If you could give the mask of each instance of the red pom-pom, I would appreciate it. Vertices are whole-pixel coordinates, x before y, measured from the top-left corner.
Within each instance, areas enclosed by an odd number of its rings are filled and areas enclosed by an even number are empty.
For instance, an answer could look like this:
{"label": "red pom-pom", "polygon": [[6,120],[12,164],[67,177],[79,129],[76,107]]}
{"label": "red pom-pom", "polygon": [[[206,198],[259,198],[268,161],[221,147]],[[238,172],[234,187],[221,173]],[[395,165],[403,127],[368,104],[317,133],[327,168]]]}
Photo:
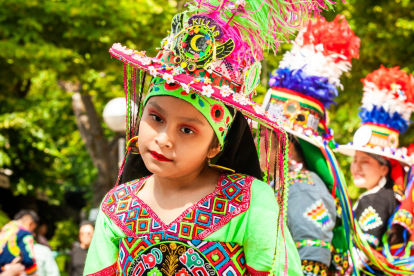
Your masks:
{"label": "red pom-pom", "polygon": [[362,79],[363,84],[365,81],[374,83],[380,90],[385,89],[393,93],[395,97],[405,96],[406,98],[405,102],[409,102],[414,103],[414,79],[412,75],[406,72],[399,69],[399,67],[387,68],[381,65],[380,69],[376,70],[371,73],[367,75],[365,79]]}
{"label": "red pom-pom", "polygon": [[[317,45],[322,44],[324,49],[323,52],[324,56],[335,54],[340,54],[346,57],[347,61],[351,61],[352,58],[359,58],[360,38],[356,36],[343,15],[337,15],[333,22],[327,22],[325,18],[321,18],[316,21],[309,21],[306,30],[302,33],[304,45],[309,44]],[[342,58],[338,58],[336,62],[343,60]]]}

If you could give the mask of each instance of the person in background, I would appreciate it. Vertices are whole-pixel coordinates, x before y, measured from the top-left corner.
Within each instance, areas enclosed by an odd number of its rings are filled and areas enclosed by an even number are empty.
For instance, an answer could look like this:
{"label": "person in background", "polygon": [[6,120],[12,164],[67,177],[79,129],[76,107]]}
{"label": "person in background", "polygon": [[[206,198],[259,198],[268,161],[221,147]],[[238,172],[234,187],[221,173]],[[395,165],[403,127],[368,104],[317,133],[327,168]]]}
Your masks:
{"label": "person in background", "polygon": [[91,243],[94,232],[94,224],[88,221],[86,221],[81,223],[79,234],[79,243],[75,244],[73,249],[72,249],[70,262],[69,267],[69,276],[82,276],[85,264],[86,257],[89,247]]}
{"label": "person in background", "polygon": [[33,246],[33,234],[32,234],[39,222],[39,218],[35,211],[29,210],[22,210],[17,213],[13,220],[3,227],[0,233],[0,272],[3,272],[4,266],[11,263],[15,258],[20,256],[22,265],[24,265],[26,274],[29,275],[35,275],[37,268]]}
{"label": "person in background", "polygon": [[[362,193],[353,207],[356,219],[361,229],[362,236],[373,249],[381,253],[384,246],[396,244],[404,241],[404,237],[400,236],[404,231],[398,232],[398,226],[393,227],[394,232],[389,241],[386,235],[390,218],[402,219],[401,215],[393,216],[404,197],[406,172],[405,167],[409,167],[411,163],[406,150],[399,148],[399,135],[405,132],[411,123],[410,118],[412,114],[413,97],[407,98],[414,89],[414,77],[399,69],[399,67],[388,68],[382,67],[370,73],[362,81],[364,86],[363,90],[362,105],[358,114],[361,118],[362,124],[354,134],[353,141],[345,145],[338,145],[338,152],[353,157],[350,169],[355,186],[367,190]],[[371,259],[359,249],[354,248],[355,267],[361,271],[360,275],[391,275],[399,275],[397,270],[388,271],[381,267],[371,265]],[[392,100],[395,95],[403,95]],[[381,259],[377,259],[377,263],[381,263]]]}
{"label": "person in background", "polygon": [[37,267],[37,276],[60,276],[60,272],[54,257],[51,250],[48,246],[44,245],[39,242],[39,238],[45,236],[40,235],[39,232],[45,233],[43,228],[38,227],[35,237],[34,252],[35,252]]}
{"label": "person in background", "polygon": [[46,223],[41,223],[38,227],[36,231],[36,242],[39,244],[46,246],[51,250],[52,249],[46,237],[45,237],[47,233],[48,230],[47,225]]}

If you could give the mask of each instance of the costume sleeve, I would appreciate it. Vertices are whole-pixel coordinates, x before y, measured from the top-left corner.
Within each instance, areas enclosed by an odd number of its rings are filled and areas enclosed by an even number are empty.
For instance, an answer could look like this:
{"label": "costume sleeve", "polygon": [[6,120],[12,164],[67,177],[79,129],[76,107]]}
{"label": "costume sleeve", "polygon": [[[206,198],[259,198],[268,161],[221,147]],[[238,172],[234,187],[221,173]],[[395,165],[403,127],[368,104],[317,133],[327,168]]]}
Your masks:
{"label": "costume sleeve", "polygon": [[31,234],[23,234],[23,236],[19,237],[18,238],[18,247],[19,247],[21,251],[20,252],[22,259],[22,263],[25,267],[25,273],[29,275],[33,274],[37,271],[37,267],[35,259],[33,237]]}
{"label": "costume sleeve", "polygon": [[107,215],[100,209],[95,226],[95,230],[91,245],[88,251],[84,271],[84,275],[104,275],[108,276],[112,275],[116,275],[116,268],[118,253],[119,240],[125,236],[121,229],[113,223]]}
{"label": "costume sleeve", "polygon": [[290,186],[288,199],[287,220],[294,241],[298,250],[301,261],[305,266],[316,262],[324,265],[329,266],[331,259],[330,245],[333,237],[333,229],[335,225],[336,217],[336,211],[335,200],[330,194],[325,185],[318,179],[314,179],[313,183],[301,182],[296,182]]}
{"label": "costume sleeve", "polygon": [[[254,180],[251,190],[251,199],[245,236],[244,241],[245,254],[247,267],[251,275],[268,275],[273,268],[277,270],[272,272],[276,275],[283,275],[286,266],[288,275],[301,275],[300,260],[290,234],[286,227],[278,227],[277,221],[279,209],[272,189],[266,184],[258,180]],[[274,260],[276,249],[278,257]],[[288,263],[285,263],[286,252]],[[276,238],[279,229],[278,241]]]}

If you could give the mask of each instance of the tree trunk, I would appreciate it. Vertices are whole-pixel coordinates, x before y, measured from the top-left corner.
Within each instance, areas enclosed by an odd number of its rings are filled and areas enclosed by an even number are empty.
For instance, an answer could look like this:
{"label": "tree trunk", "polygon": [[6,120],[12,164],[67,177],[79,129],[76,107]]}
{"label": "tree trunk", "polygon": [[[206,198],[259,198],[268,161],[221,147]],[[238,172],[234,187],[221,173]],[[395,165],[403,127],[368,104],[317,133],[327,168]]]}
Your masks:
{"label": "tree trunk", "polygon": [[94,165],[98,170],[97,180],[92,184],[93,196],[93,207],[98,207],[106,193],[115,185],[118,173],[117,156],[117,148],[111,148],[104,135],[102,126],[91,99],[90,95],[77,92],[72,96],[72,102],[74,113],[76,117],[77,125],[88,151],[92,159]]}

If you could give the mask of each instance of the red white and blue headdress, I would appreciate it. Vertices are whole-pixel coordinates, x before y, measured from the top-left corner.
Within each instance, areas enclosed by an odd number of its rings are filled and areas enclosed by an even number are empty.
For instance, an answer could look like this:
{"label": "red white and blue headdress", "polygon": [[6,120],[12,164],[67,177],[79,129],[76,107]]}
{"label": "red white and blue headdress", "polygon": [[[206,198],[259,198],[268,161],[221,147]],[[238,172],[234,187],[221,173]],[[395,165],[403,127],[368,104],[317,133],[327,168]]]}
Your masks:
{"label": "red white and blue headdress", "polygon": [[354,33],[348,24],[343,15],[338,15],[333,22],[327,22],[324,18],[314,21],[310,21],[299,33],[293,44],[292,49],[285,54],[277,69],[272,72],[269,82],[270,89],[267,93],[263,105],[266,110],[282,123],[287,131],[313,144],[315,137],[320,140],[332,140],[332,131],[326,126],[326,110],[334,101],[338,94],[338,87],[342,88],[340,80],[341,75],[351,69],[351,59],[359,57],[360,40]]}
{"label": "red white and blue headdress", "polygon": [[382,156],[396,160],[405,165],[409,165],[411,163],[407,155],[407,149],[403,148],[399,148],[399,134],[405,132],[411,123],[410,119],[411,115],[414,110],[414,80],[413,76],[399,69],[399,67],[387,68],[381,66],[381,68],[369,74],[362,81],[364,86],[361,110],[359,114],[363,125],[356,131],[353,141],[345,145],[339,146],[338,151],[348,155],[353,155],[356,149],[358,150]]}

